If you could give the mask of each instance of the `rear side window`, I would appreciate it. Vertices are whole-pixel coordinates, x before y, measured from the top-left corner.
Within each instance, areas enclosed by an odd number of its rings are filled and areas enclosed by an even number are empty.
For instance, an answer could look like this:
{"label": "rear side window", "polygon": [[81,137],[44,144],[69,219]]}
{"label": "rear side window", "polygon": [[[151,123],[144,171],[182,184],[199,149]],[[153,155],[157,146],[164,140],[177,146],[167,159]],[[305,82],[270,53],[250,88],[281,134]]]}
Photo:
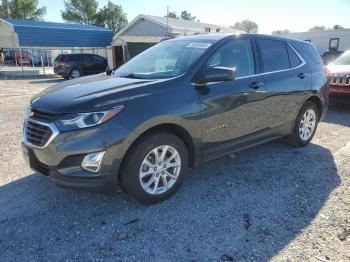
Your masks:
{"label": "rear side window", "polygon": [[71,55],[67,56],[67,57],[66,61],[69,62],[75,62],[79,61],[79,55]]}
{"label": "rear side window", "polygon": [[302,63],[302,62],[298,56],[294,51],[288,44],[287,47],[287,48],[290,61],[290,64],[292,68],[296,67]]}
{"label": "rear side window", "polygon": [[323,65],[323,61],[320,55],[314,46],[310,44],[306,43],[297,42],[293,42],[293,45],[299,54],[301,54],[302,57],[308,61],[313,61],[311,62]]}
{"label": "rear side window", "polygon": [[258,42],[261,51],[264,69],[265,72],[269,72],[287,69],[291,68],[290,67],[288,54],[285,43],[277,40],[273,40],[261,39]]}
{"label": "rear side window", "polygon": [[217,50],[208,61],[207,64],[208,67],[219,67],[217,66],[223,67],[236,68],[236,77],[241,77],[251,75],[255,73],[254,60],[252,46],[250,40],[244,39],[238,40],[233,40],[227,43],[226,43]]}
{"label": "rear side window", "polygon": [[93,56],[88,54],[84,54],[86,55],[82,55],[82,61],[85,62],[93,62]]}
{"label": "rear side window", "polygon": [[64,61],[66,56],[62,55],[60,55],[56,57],[55,62],[60,62]]}

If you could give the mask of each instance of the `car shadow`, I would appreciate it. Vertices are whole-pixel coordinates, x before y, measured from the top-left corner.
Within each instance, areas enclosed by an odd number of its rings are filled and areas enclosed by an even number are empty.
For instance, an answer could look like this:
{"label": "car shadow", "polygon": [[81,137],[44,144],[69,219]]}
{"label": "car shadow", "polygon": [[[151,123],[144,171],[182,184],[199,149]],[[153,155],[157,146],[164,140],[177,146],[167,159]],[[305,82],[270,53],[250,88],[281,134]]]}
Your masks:
{"label": "car shadow", "polygon": [[348,105],[343,105],[339,104],[330,106],[326,115],[324,119],[323,118],[323,122],[325,122],[333,124],[341,125],[346,127],[350,127],[349,114],[350,116],[350,99]]}
{"label": "car shadow", "polygon": [[94,193],[73,191],[59,188],[51,184],[46,177],[33,174],[0,187],[0,252],[4,260],[80,260],[84,261],[97,259],[129,261],[219,261],[225,254],[227,259],[268,261],[279,252],[309,226],[328,198],[331,192],[339,185],[340,181],[332,154],[328,149],[318,145],[312,144],[304,148],[291,148],[278,141],[246,150],[202,165],[197,169],[187,173],[187,178],[178,193],[168,200],[154,206],[143,206],[138,204],[121,194],[110,196]]}

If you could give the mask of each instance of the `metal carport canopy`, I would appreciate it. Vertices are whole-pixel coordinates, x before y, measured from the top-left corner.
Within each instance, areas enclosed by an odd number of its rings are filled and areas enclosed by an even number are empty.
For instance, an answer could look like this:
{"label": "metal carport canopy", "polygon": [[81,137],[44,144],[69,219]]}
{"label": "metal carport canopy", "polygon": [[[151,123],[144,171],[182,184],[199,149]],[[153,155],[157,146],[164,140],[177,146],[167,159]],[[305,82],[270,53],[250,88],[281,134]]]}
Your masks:
{"label": "metal carport canopy", "polygon": [[112,30],[94,26],[87,26],[78,24],[45,22],[29,20],[7,19],[0,19],[0,24],[1,28],[0,33],[0,47],[16,48],[21,47],[43,47],[48,48],[53,47],[57,48],[92,47],[98,47],[103,48],[107,46],[111,43],[113,35]]}

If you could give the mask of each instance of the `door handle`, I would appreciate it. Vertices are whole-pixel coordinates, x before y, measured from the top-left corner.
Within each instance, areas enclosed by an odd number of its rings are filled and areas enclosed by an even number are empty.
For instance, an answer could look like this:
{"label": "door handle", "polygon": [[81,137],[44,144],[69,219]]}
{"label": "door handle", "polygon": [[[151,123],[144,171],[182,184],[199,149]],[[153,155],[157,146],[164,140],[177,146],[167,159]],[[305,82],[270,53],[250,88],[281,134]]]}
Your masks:
{"label": "door handle", "polygon": [[308,74],[303,73],[299,73],[298,76],[298,78],[303,79],[308,76],[306,75]]}
{"label": "door handle", "polygon": [[249,86],[249,88],[256,89],[257,89],[263,86],[265,84],[261,81],[257,82],[252,82]]}

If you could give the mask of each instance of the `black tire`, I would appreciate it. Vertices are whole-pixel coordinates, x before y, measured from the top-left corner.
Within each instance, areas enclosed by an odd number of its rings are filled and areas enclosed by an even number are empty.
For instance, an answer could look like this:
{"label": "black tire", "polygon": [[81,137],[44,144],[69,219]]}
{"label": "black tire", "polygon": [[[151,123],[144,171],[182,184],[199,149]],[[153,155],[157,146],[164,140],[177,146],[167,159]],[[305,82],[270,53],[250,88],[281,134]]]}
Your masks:
{"label": "black tire", "polygon": [[[300,109],[296,118],[293,126],[292,133],[287,137],[287,141],[289,145],[296,147],[303,147],[309,144],[316,132],[318,124],[320,118],[320,114],[316,104],[310,101],[307,101]],[[307,110],[311,110],[315,113],[316,119],[315,127],[311,135],[307,140],[303,140],[299,131],[299,126],[300,128],[302,118],[306,111],[309,111]]]}
{"label": "black tire", "polygon": [[[152,204],[160,202],[168,198],[177,191],[177,190],[182,183],[186,173],[184,172],[188,165],[188,154],[187,149],[183,141],[175,135],[170,133],[161,133],[155,133],[144,137],[134,145],[132,147],[129,151],[123,164],[120,175],[120,180],[121,186],[124,192],[137,201],[143,204]],[[139,174],[143,161],[152,150],[162,145],[168,145],[175,149],[179,154],[181,161],[181,165],[180,172],[175,182],[168,190],[163,193],[157,194],[150,194],[143,188],[140,181]]]}
{"label": "black tire", "polygon": [[[75,68],[71,69],[71,70],[69,74],[69,79],[73,79],[78,78],[82,76],[81,72],[78,68]],[[78,77],[77,75],[78,73]]]}

